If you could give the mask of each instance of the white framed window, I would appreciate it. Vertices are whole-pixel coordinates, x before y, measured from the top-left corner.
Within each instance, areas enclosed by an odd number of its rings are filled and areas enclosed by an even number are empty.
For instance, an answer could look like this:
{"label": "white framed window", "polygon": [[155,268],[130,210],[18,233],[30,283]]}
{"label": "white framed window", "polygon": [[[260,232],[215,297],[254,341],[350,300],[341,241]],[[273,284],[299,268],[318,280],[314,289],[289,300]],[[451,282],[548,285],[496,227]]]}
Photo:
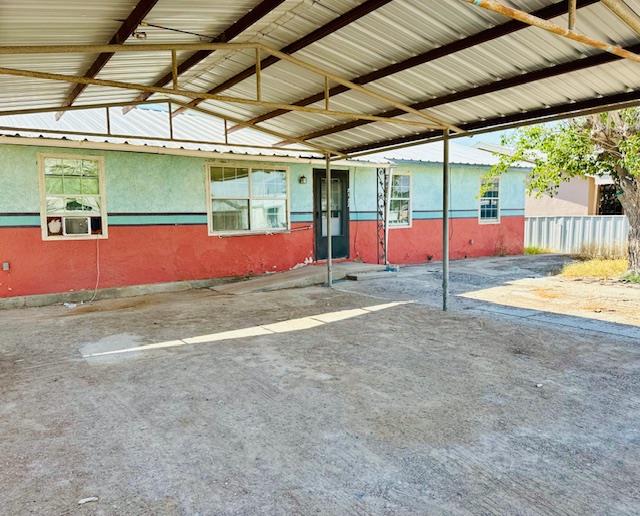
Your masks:
{"label": "white framed window", "polygon": [[215,164],[210,164],[206,166],[207,178],[209,234],[215,235],[261,233],[268,233],[290,230],[289,212],[288,168],[284,167],[256,166],[231,166]]}
{"label": "white framed window", "polygon": [[492,178],[490,179],[482,179],[481,184],[481,194],[479,206],[479,223],[500,223],[500,204],[499,197],[500,185],[499,178]]}
{"label": "white framed window", "polygon": [[41,201],[41,217],[42,239],[47,240],[63,240],[107,238],[106,199],[104,185],[104,159],[99,156],[90,156],[55,154],[39,154],[38,159]]}
{"label": "white framed window", "polygon": [[411,175],[407,172],[398,172],[392,171],[391,174],[389,204],[388,222],[390,227],[410,227],[412,222],[411,211]]}

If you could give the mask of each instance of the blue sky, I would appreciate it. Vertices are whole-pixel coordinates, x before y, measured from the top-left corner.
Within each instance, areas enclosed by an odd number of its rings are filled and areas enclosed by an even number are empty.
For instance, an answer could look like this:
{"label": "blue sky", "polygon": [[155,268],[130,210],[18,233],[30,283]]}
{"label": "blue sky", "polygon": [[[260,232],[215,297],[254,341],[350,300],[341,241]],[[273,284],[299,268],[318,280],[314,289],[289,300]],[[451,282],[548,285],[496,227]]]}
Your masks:
{"label": "blue sky", "polygon": [[479,143],[486,143],[496,145],[500,145],[502,136],[513,132],[515,130],[511,129],[512,130],[505,130],[482,134],[471,137],[460,138],[455,140],[458,144],[469,146],[475,146]]}

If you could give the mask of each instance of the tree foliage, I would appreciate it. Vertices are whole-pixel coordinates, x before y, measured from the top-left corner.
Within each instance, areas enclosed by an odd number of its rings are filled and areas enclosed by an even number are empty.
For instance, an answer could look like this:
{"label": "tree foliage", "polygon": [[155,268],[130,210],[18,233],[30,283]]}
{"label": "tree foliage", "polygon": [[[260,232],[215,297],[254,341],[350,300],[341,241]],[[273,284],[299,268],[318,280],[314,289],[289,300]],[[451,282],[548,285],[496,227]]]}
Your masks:
{"label": "tree foliage", "polygon": [[524,162],[533,167],[528,182],[528,189],[531,193],[538,194],[546,193],[552,195],[556,192],[560,184],[574,177],[610,175],[616,185],[621,188],[625,182],[640,182],[640,109],[632,108],[616,112],[604,113],[576,119],[552,125],[541,125],[522,128],[503,139],[502,144],[510,149],[511,153],[499,155],[500,162],[489,171],[489,176],[498,176],[518,162]]}
{"label": "tree foliage", "polygon": [[510,149],[510,153],[500,155],[498,164],[493,167],[487,175],[487,179],[500,175],[516,163],[523,162],[530,164],[532,168],[527,186],[529,192],[537,195],[546,194],[554,195],[562,183],[575,177],[594,176],[610,176],[616,187],[619,199],[629,220],[628,255],[630,272],[640,275],[640,108],[630,108],[619,111],[592,115],[556,124],[525,127],[503,139],[502,143]]}

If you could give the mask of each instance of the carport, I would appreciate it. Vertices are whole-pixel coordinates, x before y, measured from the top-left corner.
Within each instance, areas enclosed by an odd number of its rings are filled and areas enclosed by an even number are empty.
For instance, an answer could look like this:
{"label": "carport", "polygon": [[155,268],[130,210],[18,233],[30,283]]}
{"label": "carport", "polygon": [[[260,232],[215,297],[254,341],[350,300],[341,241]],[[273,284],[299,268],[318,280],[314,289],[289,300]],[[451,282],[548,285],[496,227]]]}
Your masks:
{"label": "carport", "polygon": [[[45,7],[9,0],[0,6],[0,132],[5,136],[17,131],[63,135],[145,139],[145,135],[118,134],[111,125],[113,109],[128,110],[143,103],[166,105],[168,136],[147,135],[150,144],[181,143],[172,130],[176,115],[192,109],[211,117],[211,123],[221,125],[222,141],[190,141],[243,150],[247,145],[241,133],[256,130],[268,137],[268,149],[303,152],[326,159],[327,199],[331,198],[331,162],[408,145],[443,140],[443,308],[447,309],[449,184],[448,179],[448,139],[624,107],[640,102],[640,2],[633,0],[512,1],[508,4],[486,0],[387,0],[302,2],[285,0],[199,2],[195,1],[145,0],[114,3],[48,2]],[[96,129],[89,132],[3,125],[1,117],[53,112],[63,122],[66,111],[96,109]],[[382,256],[386,261],[387,170],[379,169],[379,239]],[[331,226],[328,222],[327,284],[332,284]]]}

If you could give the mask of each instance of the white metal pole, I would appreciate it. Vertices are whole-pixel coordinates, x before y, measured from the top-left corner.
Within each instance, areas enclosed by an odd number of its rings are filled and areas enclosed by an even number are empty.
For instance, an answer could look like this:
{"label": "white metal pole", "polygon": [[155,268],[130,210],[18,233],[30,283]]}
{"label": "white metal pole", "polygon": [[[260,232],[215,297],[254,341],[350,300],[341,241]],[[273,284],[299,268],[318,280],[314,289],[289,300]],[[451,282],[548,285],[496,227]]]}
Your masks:
{"label": "white metal pole", "polygon": [[443,135],[443,201],[443,233],[442,284],[442,293],[443,311],[448,311],[449,283],[449,130],[444,128]]}
{"label": "white metal pole", "polygon": [[392,168],[387,169],[385,184],[385,202],[384,225],[384,239],[385,261],[385,266],[389,266],[389,223],[390,203],[390,199],[392,176]]}
{"label": "white metal pole", "polygon": [[330,154],[325,154],[326,170],[326,220],[327,230],[326,229],[327,236],[327,286],[332,287],[333,280],[332,275],[332,239],[331,216],[331,198],[332,188],[331,183]]}

